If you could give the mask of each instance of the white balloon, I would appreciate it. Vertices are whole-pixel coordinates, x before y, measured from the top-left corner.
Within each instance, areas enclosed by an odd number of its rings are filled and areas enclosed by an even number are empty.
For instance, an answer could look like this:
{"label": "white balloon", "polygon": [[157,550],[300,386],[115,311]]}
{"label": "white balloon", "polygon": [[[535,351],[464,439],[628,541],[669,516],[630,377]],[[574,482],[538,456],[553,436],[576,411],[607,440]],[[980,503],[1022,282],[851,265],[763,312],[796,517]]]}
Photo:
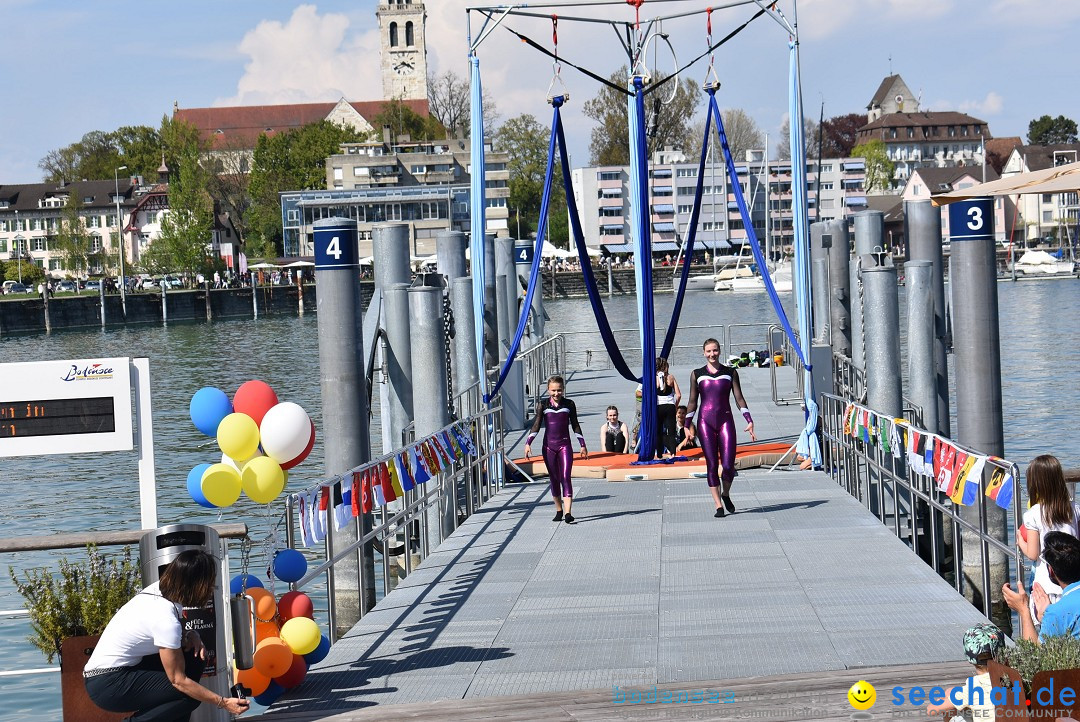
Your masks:
{"label": "white balloon", "polygon": [[278,463],[286,463],[300,455],[305,449],[311,437],[311,422],[305,410],[297,404],[290,402],[282,402],[272,407],[265,415],[260,426],[260,436],[265,454]]}

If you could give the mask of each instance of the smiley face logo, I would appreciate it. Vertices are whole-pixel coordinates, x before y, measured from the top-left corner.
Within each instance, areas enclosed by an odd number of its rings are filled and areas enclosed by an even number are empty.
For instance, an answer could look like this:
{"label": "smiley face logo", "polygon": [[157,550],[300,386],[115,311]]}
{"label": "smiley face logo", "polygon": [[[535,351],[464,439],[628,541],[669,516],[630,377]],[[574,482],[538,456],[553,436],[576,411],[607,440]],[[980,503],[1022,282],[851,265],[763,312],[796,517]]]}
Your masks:
{"label": "smiley face logo", "polygon": [[876,691],[874,687],[864,680],[859,680],[848,690],[848,699],[851,706],[857,710],[868,710],[876,703]]}

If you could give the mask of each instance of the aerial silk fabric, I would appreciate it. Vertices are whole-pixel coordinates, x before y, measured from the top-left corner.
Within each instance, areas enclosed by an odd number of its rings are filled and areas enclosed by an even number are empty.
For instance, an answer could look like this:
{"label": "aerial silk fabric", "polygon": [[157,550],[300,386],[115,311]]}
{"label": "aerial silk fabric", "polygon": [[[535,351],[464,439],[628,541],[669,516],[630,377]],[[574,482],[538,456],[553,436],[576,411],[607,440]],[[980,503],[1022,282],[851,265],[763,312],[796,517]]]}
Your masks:
{"label": "aerial silk fabric", "polygon": [[631,209],[632,231],[635,237],[635,269],[639,326],[639,337],[642,356],[642,403],[638,447],[640,461],[653,459],[658,421],[657,412],[657,390],[654,382],[656,371],[655,324],[653,298],[650,215],[648,206],[646,130],[643,79],[636,75],[632,81],[634,95],[628,99],[631,193]]}
{"label": "aerial silk fabric", "polygon": [[796,453],[811,459],[815,467],[822,463],[822,453],[816,429],[819,412],[810,365],[806,363],[811,345],[811,286],[806,175],[806,166],[798,43],[792,40],[789,44],[789,71],[790,77],[789,114],[790,141],[792,168],[794,249],[793,280],[796,297],[800,344],[800,356],[806,368],[804,375],[804,399],[806,414],[805,424],[796,444]]}
{"label": "aerial silk fabric", "polygon": [[[504,382],[511,368],[518,351],[527,326],[529,313],[532,308],[533,298],[538,287],[540,263],[548,224],[548,215],[551,193],[557,130],[561,130],[560,108],[563,103],[563,96],[553,97],[554,112],[550,137],[542,200],[529,280],[524,301],[521,305],[521,312],[513,339],[495,385],[489,394],[484,395],[485,404],[497,394]],[[563,152],[564,164],[566,156]]]}
{"label": "aerial silk fabric", "polygon": [[477,368],[482,390],[487,390],[487,377],[484,359],[484,340],[485,248],[485,167],[482,87],[478,55],[474,53],[469,55],[471,72],[470,99],[471,169],[470,223],[471,231],[470,248],[472,285]]}

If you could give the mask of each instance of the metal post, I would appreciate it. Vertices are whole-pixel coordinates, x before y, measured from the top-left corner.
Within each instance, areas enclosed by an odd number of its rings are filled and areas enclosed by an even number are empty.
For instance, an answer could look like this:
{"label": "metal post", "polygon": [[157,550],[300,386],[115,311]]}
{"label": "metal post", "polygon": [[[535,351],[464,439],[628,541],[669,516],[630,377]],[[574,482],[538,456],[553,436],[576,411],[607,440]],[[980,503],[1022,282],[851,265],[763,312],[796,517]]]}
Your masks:
{"label": "metal post", "polygon": [[[100,312],[102,328],[106,327],[105,287],[104,278],[99,285],[99,296]],[[46,298],[48,295],[48,289],[46,285]]]}
{"label": "metal post", "polygon": [[934,361],[934,314],[933,291],[933,264],[926,260],[911,260],[904,265],[907,298],[908,328],[907,342],[908,352],[908,393],[913,403],[922,408],[922,416],[918,426],[935,432],[938,427],[936,388]]}
{"label": "metal post", "polygon": [[[324,465],[327,476],[340,474],[370,460],[370,431],[364,361],[356,220],[344,218],[329,218],[316,221],[313,229],[318,297],[319,370],[324,426]],[[357,557],[330,567],[328,574],[331,633],[335,639],[352,627],[375,603],[374,551],[372,544],[362,546]],[[328,529],[326,557],[331,558],[336,550],[351,544],[372,529],[371,514],[361,514],[356,526]]]}
{"label": "metal post", "polygon": [[[957,439],[961,444],[985,454],[1004,456],[1003,424],[993,198],[977,198],[949,205],[949,223],[951,242],[951,267],[950,286],[953,302],[956,359]],[[965,591],[969,598],[981,601],[988,592],[993,603],[994,621],[1005,630],[1009,625],[1009,616],[1001,601],[1000,590],[1008,578],[1008,559],[998,551],[990,550],[990,589],[984,589],[978,538],[963,531]],[[988,533],[1006,543],[1006,516],[1004,510],[980,497],[980,503],[985,506],[985,522]],[[979,505],[961,507],[964,519],[978,525]]]}
{"label": "metal post", "polygon": [[825,244],[826,239],[825,222],[814,222],[809,225],[810,235],[812,305],[813,340],[817,342],[828,343],[830,317],[829,305],[828,256],[829,249]]}
{"label": "metal post", "polygon": [[612,258],[609,256],[607,259],[607,273],[609,294],[609,298],[614,295],[613,280]]}
{"label": "metal post", "polygon": [[867,364],[865,356],[865,336],[868,319],[864,306],[864,294],[861,280],[859,278],[859,259],[868,254],[884,250],[883,241],[884,230],[883,213],[879,211],[863,211],[855,214],[854,227],[854,248],[856,263],[851,278],[851,310],[853,323],[852,344],[852,358],[855,366],[867,372]]}
{"label": "metal post", "polygon": [[383,289],[383,300],[384,330],[386,342],[383,348],[387,383],[384,387],[385,397],[384,409],[388,414],[382,417],[384,425],[388,426],[392,445],[384,447],[384,452],[403,446],[403,431],[412,422],[414,405],[413,392],[413,381],[410,334],[409,285],[404,283],[395,283]]}
{"label": "metal post", "polygon": [[499,342],[497,311],[495,251],[495,234],[488,233],[485,240],[485,255],[484,259],[485,270],[484,307],[484,332],[485,368],[480,372],[486,375],[489,369],[499,366]]}
{"label": "metal post", "polygon": [[452,280],[450,291],[452,308],[455,320],[455,336],[452,342],[454,361],[453,368],[455,389],[460,393],[480,381],[479,371],[476,367],[474,313],[472,301],[472,279],[468,277],[459,277]]}
{"label": "metal post", "polygon": [[123,240],[123,226],[121,214],[120,199],[118,187],[118,175],[119,171],[128,169],[126,165],[115,168],[114,175],[114,182],[116,210],[116,217],[118,240],[120,280],[120,290],[122,313],[124,319],[126,320],[126,297],[125,252]]}
{"label": "metal post", "polygon": [[[515,241],[509,238],[497,238],[496,243],[496,290],[498,301],[499,358],[497,363],[501,367],[508,357],[513,339],[519,322],[520,315],[517,292],[516,269],[514,261]],[[511,366],[501,390],[505,428],[512,429],[524,428],[525,423],[524,383],[521,362],[514,362]]]}
{"label": "metal post", "polygon": [[210,282],[204,279],[205,303],[205,309],[206,319],[208,322],[212,321],[212,307],[210,291],[211,287]]}
{"label": "metal post", "polygon": [[[421,439],[441,429],[450,423],[449,410],[443,401],[447,394],[447,382],[444,364],[437,361],[443,357],[444,347],[442,316],[442,287],[420,286],[409,288],[410,336],[413,368],[425,368],[425,373],[414,375],[414,398],[425,399],[424,403],[416,404],[414,410],[414,426],[416,439]],[[428,510],[428,527],[437,537],[436,544],[454,531],[457,511],[453,502],[453,480],[445,473],[439,480],[442,490],[438,506]]]}
{"label": "metal post", "polygon": [[902,413],[902,386],[900,366],[899,323],[897,280],[897,271],[889,254],[883,252],[862,257],[862,277],[865,295],[864,299],[865,319],[864,330],[866,363],[867,401],[868,407],[897,419]]}
{"label": "metal post", "polygon": [[[410,284],[412,280],[409,249],[409,230],[407,224],[399,223],[385,223],[373,225],[372,236],[373,273],[376,293],[381,294],[395,284]],[[382,419],[389,419],[393,416],[391,396],[393,392],[388,387],[388,376],[383,374],[379,383],[380,414]],[[395,436],[391,423],[383,423],[382,428],[382,448],[387,451],[394,449],[401,445],[400,428]],[[382,347],[376,349],[379,365],[385,369],[387,360]],[[386,329],[385,309],[379,320],[381,328]]]}
{"label": "metal post", "polygon": [[[525,293],[521,286],[523,282],[527,283],[530,277],[533,258],[534,244],[529,241],[517,240],[514,246],[514,258],[516,282],[514,286],[519,298],[523,298]],[[543,302],[542,283],[542,278],[538,276],[538,283],[541,287],[536,289],[533,297],[528,328],[532,344],[538,343],[544,337],[545,314]]]}
{"label": "metal post", "polygon": [[253,318],[257,320],[258,319],[257,286],[257,282],[258,272],[251,272],[251,283],[253,303]]}
{"label": "metal post", "polygon": [[468,267],[466,262],[465,253],[467,243],[465,233],[458,231],[443,231],[436,234],[437,271],[447,279],[448,284],[452,285],[454,279],[468,275]]}
{"label": "metal post", "polygon": [[301,318],[304,314],[304,303],[303,280],[303,268],[296,268],[296,277],[298,297],[298,314]]}
{"label": "metal post", "polygon": [[947,436],[951,436],[951,428],[947,352],[951,344],[946,317],[946,304],[941,225],[941,209],[927,201],[909,201],[904,203],[905,221],[905,236],[910,260],[929,260],[932,264],[932,286],[934,313],[934,360],[937,428],[926,426],[929,431]]}
{"label": "metal post", "polygon": [[167,325],[168,320],[167,303],[167,290],[168,284],[164,275],[163,275],[159,285],[161,293],[161,297],[162,315],[163,325]]}
{"label": "metal post", "polygon": [[839,219],[825,222],[824,235],[829,236],[829,287],[830,333],[833,352],[842,354],[850,357],[851,351],[850,267],[850,243],[846,220]]}

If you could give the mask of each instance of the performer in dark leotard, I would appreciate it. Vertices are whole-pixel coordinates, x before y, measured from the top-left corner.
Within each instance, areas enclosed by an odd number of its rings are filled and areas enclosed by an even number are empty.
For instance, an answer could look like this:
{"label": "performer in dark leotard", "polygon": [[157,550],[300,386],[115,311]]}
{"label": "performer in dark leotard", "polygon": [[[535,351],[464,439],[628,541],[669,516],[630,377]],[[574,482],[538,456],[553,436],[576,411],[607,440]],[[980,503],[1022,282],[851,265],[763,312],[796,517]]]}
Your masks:
{"label": "performer in dark leotard", "polygon": [[619,412],[616,406],[612,405],[607,408],[606,415],[607,420],[600,428],[600,448],[606,452],[621,453],[627,453],[627,447],[629,436],[627,425],[619,420]]}
{"label": "performer in dark leotard", "polygon": [[542,425],[546,430],[542,449],[544,461],[551,481],[551,490],[557,512],[553,520],[573,523],[574,519],[571,513],[573,491],[571,483],[573,455],[570,433],[571,427],[577,437],[583,460],[588,458],[587,447],[578,421],[575,403],[564,396],[565,383],[561,376],[551,376],[547,385],[550,401],[539,409],[526,441],[524,452],[527,457],[531,456],[531,445]]}
{"label": "performer in dark leotard", "polygon": [[[739,408],[748,425],[746,429],[752,441],[756,441],[753,421],[742,393],[737,370],[719,363],[720,345],[715,339],[707,339],[702,347],[707,364],[693,371],[690,378],[690,394],[685,422],[688,438],[699,437],[707,466],[708,484],[716,506],[715,517],[723,517],[726,510],[733,513],[735,509],[729,494],[735,471],[736,431],[729,396],[733,392]],[[694,420],[695,411],[699,411],[696,424]]]}

